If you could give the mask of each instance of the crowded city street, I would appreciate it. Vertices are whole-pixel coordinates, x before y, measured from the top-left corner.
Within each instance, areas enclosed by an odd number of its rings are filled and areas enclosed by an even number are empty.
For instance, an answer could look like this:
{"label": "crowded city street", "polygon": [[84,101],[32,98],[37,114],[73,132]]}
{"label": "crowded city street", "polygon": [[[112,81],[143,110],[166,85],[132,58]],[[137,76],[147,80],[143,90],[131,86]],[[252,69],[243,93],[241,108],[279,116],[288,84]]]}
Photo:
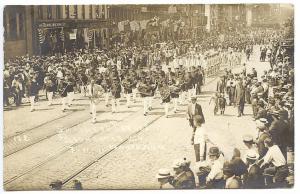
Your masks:
{"label": "crowded city street", "polygon": [[[7,60],[4,66],[4,152],[4,189],[8,190],[137,189],[171,189],[238,188],[285,188],[293,186],[294,140],[293,92],[294,88],[293,55],[292,45],[288,29],[293,21],[288,20],[283,28],[255,28],[249,27],[242,32],[232,30],[215,33],[207,33],[202,37],[176,41],[186,36],[186,29],[180,26],[176,33],[161,35],[149,35],[149,39],[133,39],[133,44],[128,41],[117,40],[110,49],[76,49],[63,55],[59,52],[36,56],[20,56]],[[155,16],[151,21],[154,26],[160,19]]]}

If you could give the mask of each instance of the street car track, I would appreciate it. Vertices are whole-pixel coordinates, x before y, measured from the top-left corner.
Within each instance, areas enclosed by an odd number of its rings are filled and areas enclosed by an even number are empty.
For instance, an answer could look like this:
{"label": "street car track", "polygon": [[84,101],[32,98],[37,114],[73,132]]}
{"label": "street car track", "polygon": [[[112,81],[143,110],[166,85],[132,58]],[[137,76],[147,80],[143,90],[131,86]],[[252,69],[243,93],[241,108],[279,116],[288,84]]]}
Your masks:
{"label": "street car track", "polygon": [[[62,131],[53,133],[46,136],[45,137],[33,142],[30,144],[24,146],[18,149],[16,149],[12,151],[4,152],[4,158],[8,157],[9,156],[25,149],[43,141],[52,137],[68,129],[76,126],[84,122],[85,122],[91,118],[89,117],[90,118],[86,119],[79,123],[74,124],[69,127],[63,129]],[[77,112],[72,112],[67,114],[49,121],[43,123],[39,125],[22,131],[22,132],[12,136],[5,139],[4,140],[4,144],[13,139],[23,134],[36,129],[44,125],[48,124],[52,122],[54,122],[60,119],[62,119],[66,117],[76,113]],[[83,110],[84,111],[88,110],[87,109],[87,108]],[[100,115],[104,113],[104,112],[100,114]],[[75,104],[74,106],[76,106]]]}
{"label": "street car track", "polygon": [[[102,130],[92,134],[89,138],[84,139],[83,141],[75,143],[69,146],[61,151],[57,153],[45,160],[37,164],[31,168],[10,179],[6,181],[4,181],[4,185],[6,185],[20,178],[34,170],[48,163],[57,158],[68,151],[75,147],[80,145],[84,143],[89,139],[95,136],[100,134],[107,129],[115,125],[116,124],[112,124],[106,127]],[[130,114],[121,120],[119,121],[116,122],[119,123],[127,119],[136,114],[140,114],[141,109],[140,109],[136,112],[134,112]],[[90,118],[87,119],[80,123],[78,123],[71,127],[67,128],[68,129],[69,129],[85,122],[88,120],[90,120]],[[40,140],[42,141],[38,141],[40,142],[53,136],[59,134],[57,133]],[[25,149],[25,148],[24,148],[17,151],[18,152]],[[36,143],[29,145],[31,146],[39,142],[36,142]],[[25,147],[27,148],[28,147],[30,146]],[[10,154],[11,155],[14,153]]]}

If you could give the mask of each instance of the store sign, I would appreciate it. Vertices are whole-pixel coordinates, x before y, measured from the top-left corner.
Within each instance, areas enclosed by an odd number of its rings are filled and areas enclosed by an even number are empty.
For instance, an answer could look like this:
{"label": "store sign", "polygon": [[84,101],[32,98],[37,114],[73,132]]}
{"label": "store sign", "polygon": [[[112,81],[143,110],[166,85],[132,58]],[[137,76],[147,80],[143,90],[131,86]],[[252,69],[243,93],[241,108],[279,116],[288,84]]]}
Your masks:
{"label": "store sign", "polygon": [[64,27],[65,25],[65,23],[40,23],[39,26],[39,28],[53,28]]}
{"label": "store sign", "polygon": [[76,38],[76,33],[70,33],[70,40],[75,40]]}

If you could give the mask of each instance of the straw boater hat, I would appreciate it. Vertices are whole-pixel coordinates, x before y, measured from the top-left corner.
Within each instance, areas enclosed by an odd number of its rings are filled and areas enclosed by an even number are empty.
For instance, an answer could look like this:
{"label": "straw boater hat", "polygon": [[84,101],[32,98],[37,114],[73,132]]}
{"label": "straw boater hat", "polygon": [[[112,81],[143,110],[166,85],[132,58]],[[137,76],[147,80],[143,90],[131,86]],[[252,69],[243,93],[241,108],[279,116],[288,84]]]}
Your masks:
{"label": "straw boater hat", "polygon": [[259,157],[258,153],[254,150],[250,150],[252,149],[248,150],[246,154],[246,158],[250,160],[257,160]]}
{"label": "straw boater hat", "polygon": [[157,179],[166,178],[170,177],[171,176],[170,171],[169,169],[159,169],[158,174],[156,176]]}

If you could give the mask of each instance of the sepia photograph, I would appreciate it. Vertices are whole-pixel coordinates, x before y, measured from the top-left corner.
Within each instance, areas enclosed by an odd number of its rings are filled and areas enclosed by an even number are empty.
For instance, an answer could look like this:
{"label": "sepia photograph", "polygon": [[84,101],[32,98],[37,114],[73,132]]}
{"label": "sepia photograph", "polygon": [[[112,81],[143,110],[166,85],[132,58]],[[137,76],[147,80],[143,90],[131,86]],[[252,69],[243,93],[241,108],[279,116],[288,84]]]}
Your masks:
{"label": "sepia photograph", "polygon": [[3,60],[1,64],[3,69],[3,190],[10,191],[61,190],[115,190],[224,189],[272,189],[279,188],[289,190],[294,186],[294,5],[285,3],[196,4],[91,4],[84,0],[82,4],[62,5],[4,5],[2,10],[3,20]]}

